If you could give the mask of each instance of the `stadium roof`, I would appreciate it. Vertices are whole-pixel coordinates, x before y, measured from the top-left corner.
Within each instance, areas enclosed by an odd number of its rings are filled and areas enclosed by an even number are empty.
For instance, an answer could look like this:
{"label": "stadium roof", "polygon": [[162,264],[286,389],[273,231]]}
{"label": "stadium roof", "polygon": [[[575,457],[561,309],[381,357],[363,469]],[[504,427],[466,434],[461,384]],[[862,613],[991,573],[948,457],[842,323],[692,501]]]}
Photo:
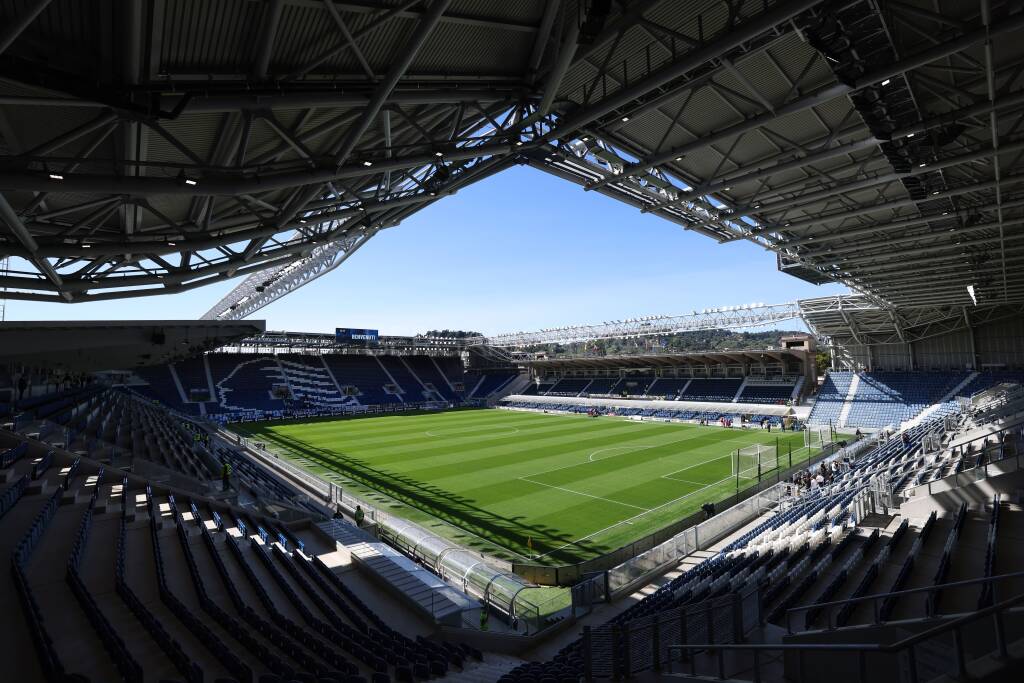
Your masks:
{"label": "stadium roof", "polygon": [[118,370],[147,365],[164,364],[222,346],[234,340],[261,333],[266,329],[264,320],[247,321],[170,321],[0,322],[0,363],[16,362],[38,367],[50,367],[78,371]]}
{"label": "stadium roof", "polygon": [[535,367],[549,369],[589,367],[593,369],[646,368],[660,367],[667,368],[696,365],[698,366],[737,363],[757,363],[763,361],[805,360],[809,354],[813,356],[813,352],[802,349],[766,348],[762,349],[722,349],[694,352],[686,352],[667,350],[642,353],[631,353],[600,355],[569,355],[530,359],[524,362]]}
{"label": "stadium roof", "polygon": [[516,164],[528,164],[720,241],[749,240],[777,252],[780,269],[812,282],[843,282],[880,306],[1019,302],[1024,295],[1024,132],[1023,11],[1011,0],[638,0],[628,3],[609,0],[396,0],[389,2],[317,0],[129,1],[114,7],[67,0],[23,0],[0,4],[0,252],[11,257],[0,277],[8,297],[71,302],[182,291],[237,275],[251,276],[207,314],[214,318],[240,318],[337,266],[372,236],[459,189]]}

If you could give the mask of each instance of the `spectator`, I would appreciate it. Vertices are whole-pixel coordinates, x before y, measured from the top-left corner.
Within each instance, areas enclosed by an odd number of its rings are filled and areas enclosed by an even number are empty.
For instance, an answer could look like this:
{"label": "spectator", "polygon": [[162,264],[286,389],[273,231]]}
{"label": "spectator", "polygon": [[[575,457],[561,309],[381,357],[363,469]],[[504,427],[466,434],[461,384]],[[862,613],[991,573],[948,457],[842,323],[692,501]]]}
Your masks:
{"label": "spectator", "polygon": [[222,491],[228,491],[230,488],[230,482],[231,468],[230,464],[226,460],[222,464]]}
{"label": "spectator", "polygon": [[361,527],[366,514],[358,503],[354,513],[354,519],[357,526]]}

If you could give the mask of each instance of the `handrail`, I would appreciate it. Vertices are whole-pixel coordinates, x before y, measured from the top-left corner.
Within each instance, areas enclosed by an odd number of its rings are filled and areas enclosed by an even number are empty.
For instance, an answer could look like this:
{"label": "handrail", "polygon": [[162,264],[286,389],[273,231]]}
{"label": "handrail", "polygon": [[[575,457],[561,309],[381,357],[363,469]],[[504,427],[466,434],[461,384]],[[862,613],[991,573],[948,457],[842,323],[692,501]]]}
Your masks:
{"label": "handrail", "polygon": [[[987,459],[981,464],[953,473],[941,478],[917,484],[912,487],[905,488],[899,492],[899,496],[905,500],[916,497],[918,490],[925,489],[928,495],[932,495],[931,487],[940,483],[951,481],[982,470],[986,470],[986,475],[962,485],[958,483],[947,490],[953,490],[988,478],[987,469],[990,465],[994,465],[1016,459],[1018,463],[1017,469],[1021,468],[1019,460],[1023,454],[1018,452],[1012,455],[1003,455],[997,459]],[[1002,444],[994,444],[991,449],[1005,454],[1005,449]],[[942,494],[945,490],[934,492]],[[998,474],[1006,474],[1005,471]]]}
{"label": "handrail", "polygon": [[861,596],[847,599],[822,603],[803,605],[788,609],[786,619],[787,631],[792,634],[791,623],[791,618],[794,613],[811,609],[819,609],[892,597],[901,597],[906,595],[931,592],[970,585],[991,583],[1008,579],[1024,577],[1024,570],[1000,575],[963,580],[930,586]]}
{"label": "handrail", "polygon": [[[799,651],[820,650],[889,653],[897,653],[907,650],[911,683],[917,683],[918,678],[914,646],[936,635],[950,631],[954,633],[954,652],[959,675],[963,677],[966,671],[961,630],[964,626],[991,616],[994,621],[996,647],[1000,657],[1004,659],[1008,656],[1007,646],[1001,614],[1011,608],[1024,603],[1024,592],[1011,598],[943,623],[892,643],[761,643],[689,644],[667,645],[668,652],[703,650],[718,652],[719,678],[725,678],[723,652],[730,650],[739,651],[754,651],[754,681],[760,681],[760,662],[758,653],[764,651]],[[862,680],[865,666],[864,656],[860,657]],[[697,675],[692,671],[695,664],[691,657],[691,675]]]}

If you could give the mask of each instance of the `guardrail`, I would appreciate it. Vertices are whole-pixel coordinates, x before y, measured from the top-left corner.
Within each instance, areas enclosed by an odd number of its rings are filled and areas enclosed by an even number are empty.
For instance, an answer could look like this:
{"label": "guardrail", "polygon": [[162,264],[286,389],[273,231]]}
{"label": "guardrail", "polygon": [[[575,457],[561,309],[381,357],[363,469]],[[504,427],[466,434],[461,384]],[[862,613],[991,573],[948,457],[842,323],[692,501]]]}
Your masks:
{"label": "guardrail", "polygon": [[[744,676],[752,674],[754,683],[761,683],[766,653],[788,654],[786,666],[795,666],[796,670],[788,679],[797,681],[820,680],[841,680],[841,674],[856,672],[856,680],[907,680],[911,683],[917,683],[951,671],[941,665],[936,672],[935,658],[953,658],[945,661],[961,680],[967,677],[967,654],[977,659],[992,653],[1005,660],[1008,655],[1005,619],[1010,609],[1024,604],[1024,593],[999,603],[938,625],[892,643],[883,644],[875,643],[714,643],[670,645],[669,673],[693,677],[706,676],[708,672],[697,673],[698,660],[697,653],[707,652],[719,680],[729,678],[742,671]],[[977,623],[991,619],[991,637],[981,638],[982,646],[969,653],[965,647],[965,631],[983,629],[985,625]],[[824,660],[814,662],[817,678],[810,679],[806,676],[808,654],[829,653],[827,667]],[[922,672],[918,657],[921,653],[933,663]],[[689,671],[674,672],[674,666],[686,661]],[[726,669],[726,653],[733,653],[730,663],[736,671]],[[893,665],[902,666],[903,672],[893,671]],[[742,657],[743,653],[749,653],[753,660]],[[845,658],[834,653],[846,653]],[[979,643],[976,637],[971,644]]]}
{"label": "guardrail", "polygon": [[[788,633],[793,634],[792,619],[795,614],[814,609],[828,610],[827,631],[836,628],[833,619],[832,608],[849,604],[872,603],[873,624],[885,623],[880,618],[879,602],[889,598],[899,598],[911,595],[926,594],[930,596],[938,591],[972,585],[993,584],[1005,580],[1024,578],[1024,571],[987,577],[959,581],[918,588],[862,596],[836,601],[805,605],[790,608],[786,614],[786,625]],[[933,603],[929,600],[927,604],[929,611]],[[927,616],[933,616],[930,612]]]}
{"label": "guardrail", "polygon": [[[991,477],[990,465],[1002,464],[997,474],[1002,474],[1021,468],[1023,451],[1021,442],[1024,441],[1024,424],[1015,424],[993,432],[979,436],[954,448],[953,454],[960,457],[977,455],[980,464],[944,477],[905,488],[899,495],[906,500],[921,495],[931,495],[966,486]],[[996,443],[987,443],[992,437],[996,437]],[[971,446],[981,441],[980,446],[976,449]]]}

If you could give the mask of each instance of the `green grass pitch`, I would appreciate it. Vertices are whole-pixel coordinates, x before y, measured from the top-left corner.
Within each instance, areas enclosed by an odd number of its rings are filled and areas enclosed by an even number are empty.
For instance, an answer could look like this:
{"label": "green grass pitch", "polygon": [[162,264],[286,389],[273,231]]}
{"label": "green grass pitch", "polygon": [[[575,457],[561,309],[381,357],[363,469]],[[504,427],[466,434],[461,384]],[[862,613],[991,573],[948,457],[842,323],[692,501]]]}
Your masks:
{"label": "green grass pitch", "polygon": [[736,492],[731,461],[734,450],[757,443],[774,444],[778,438],[783,455],[792,447],[794,462],[808,458],[801,433],[785,433],[620,419],[486,409],[341,419],[234,424],[235,431],[267,443],[269,449],[303,467],[341,485],[343,489],[391,513],[416,522],[463,545],[504,559],[554,565],[582,561],[629,543],[699,510],[703,502],[720,500]]}

